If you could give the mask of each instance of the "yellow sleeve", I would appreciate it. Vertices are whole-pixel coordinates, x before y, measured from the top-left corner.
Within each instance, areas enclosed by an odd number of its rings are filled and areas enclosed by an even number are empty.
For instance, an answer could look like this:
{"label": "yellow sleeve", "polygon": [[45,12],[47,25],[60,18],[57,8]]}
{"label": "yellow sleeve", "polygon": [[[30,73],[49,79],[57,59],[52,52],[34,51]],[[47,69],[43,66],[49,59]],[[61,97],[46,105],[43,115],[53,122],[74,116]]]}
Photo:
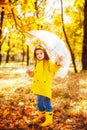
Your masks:
{"label": "yellow sleeve", "polygon": [[53,72],[55,72],[59,70],[62,66],[61,64],[59,65],[54,64],[53,68]]}
{"label": "yellow sleeve", "polygon": [[54,72],[54,73],[58,71],[61,67],[63,65],[59,64],[61,65],[56,65],[58,64],[51,62],[53,61],[48,62],[50,63],[50,70]]}

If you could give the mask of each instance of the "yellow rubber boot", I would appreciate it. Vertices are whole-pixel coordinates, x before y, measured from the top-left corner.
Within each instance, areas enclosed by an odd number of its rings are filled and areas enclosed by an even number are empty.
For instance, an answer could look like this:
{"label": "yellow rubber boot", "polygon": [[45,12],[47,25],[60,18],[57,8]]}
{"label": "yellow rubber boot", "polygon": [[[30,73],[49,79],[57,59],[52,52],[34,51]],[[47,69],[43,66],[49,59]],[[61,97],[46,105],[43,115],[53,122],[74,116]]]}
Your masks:
{"label": "yellow rubber boot", "polygon": [[40,110],[38,113],[38,116],[34,119],[33,120],[34,123],[37,123],[41,118],[45,117],[45,111],[41,112]]}
{"label": "yellow rubber boot", "polygon": [[48,126],[52,124],[53,120],[53,113],[51,112],[46,112],[46,118],[45,122],[40,125],[43,127]]}

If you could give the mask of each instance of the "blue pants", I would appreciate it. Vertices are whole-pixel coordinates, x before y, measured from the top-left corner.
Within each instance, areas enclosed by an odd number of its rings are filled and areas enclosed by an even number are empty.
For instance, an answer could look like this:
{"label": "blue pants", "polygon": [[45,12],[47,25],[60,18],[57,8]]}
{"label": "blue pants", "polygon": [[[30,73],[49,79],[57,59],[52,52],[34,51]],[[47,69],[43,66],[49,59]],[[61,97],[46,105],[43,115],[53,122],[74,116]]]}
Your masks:
{"label": "blue pants", "polygon": [[52,107],[50,99],[46,97],[39,95],[37,99],[37,105],[39,109],[39,111],[44,111],[51,112],[52,111]]}

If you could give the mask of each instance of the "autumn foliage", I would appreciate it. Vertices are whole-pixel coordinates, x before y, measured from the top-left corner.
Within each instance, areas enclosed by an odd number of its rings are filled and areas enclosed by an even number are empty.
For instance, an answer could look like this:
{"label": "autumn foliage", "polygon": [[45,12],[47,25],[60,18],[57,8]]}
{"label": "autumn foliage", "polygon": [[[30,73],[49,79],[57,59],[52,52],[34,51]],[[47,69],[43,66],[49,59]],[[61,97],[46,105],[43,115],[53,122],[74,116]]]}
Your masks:
{"label": "autumn foliage", "polygon": [[53,124],[48,127],[42,128],[38,125],[44,120],[43,118],[39,124],[33,124],[32,122],[33,118],[35,118],[37,114],[38,110],[36,106],[36,96],[34,95],[30,92],[32,79],[32,78],[27,77],[29,76],[25,74],[27,67],[20,66],[20,68],[18,67],[5,67],[7,66],[0,68],[0,130],[86,130],[87,128],[87,72],[81,72],[77,74],[72,73],[74,72],[69,72],[67,76],[63,79],[61,79],[57,77],[54,78],[53,83],[52,89],[53,95],[52,101],[53,107]]}

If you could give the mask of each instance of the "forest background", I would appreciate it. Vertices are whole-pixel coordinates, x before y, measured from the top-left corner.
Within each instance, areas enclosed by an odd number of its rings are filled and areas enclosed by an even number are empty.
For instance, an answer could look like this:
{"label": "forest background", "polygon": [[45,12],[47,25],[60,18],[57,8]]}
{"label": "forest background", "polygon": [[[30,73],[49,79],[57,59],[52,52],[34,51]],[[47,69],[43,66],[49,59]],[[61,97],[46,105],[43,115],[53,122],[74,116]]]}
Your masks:
{"label": "forest background", "polygon": [[35,96],[30,93],[32,79],[26,75],[26,71],[33,63],[32,56],[32,51],[30,51],[30,46],[26,44],[26,41],[29,37],[31,40],[32,36],[29,33],[29,31],[34,30],[45,30],[57,34],[65,43],[70,52],[71,56],[71,62],[68,74],[64,79],[58,78],[60,77],[55,77],[53,83],[53,96],[52,103],[53,101],[54,118],[54,122],[52,126],[46,128],[44,129],[65,130],[87,130],[87,95],[87,43],[87,30],[86,24],[87,18],[87,0],[57,0],[1,0],[0,3],[0,62],[0,118],[1,116],[0,123],[0,129],[21,129],[25,130],[32,129],[42,129],[37,125],[33,126],[31,122],[37,112],[37,108],[35,106]]}

